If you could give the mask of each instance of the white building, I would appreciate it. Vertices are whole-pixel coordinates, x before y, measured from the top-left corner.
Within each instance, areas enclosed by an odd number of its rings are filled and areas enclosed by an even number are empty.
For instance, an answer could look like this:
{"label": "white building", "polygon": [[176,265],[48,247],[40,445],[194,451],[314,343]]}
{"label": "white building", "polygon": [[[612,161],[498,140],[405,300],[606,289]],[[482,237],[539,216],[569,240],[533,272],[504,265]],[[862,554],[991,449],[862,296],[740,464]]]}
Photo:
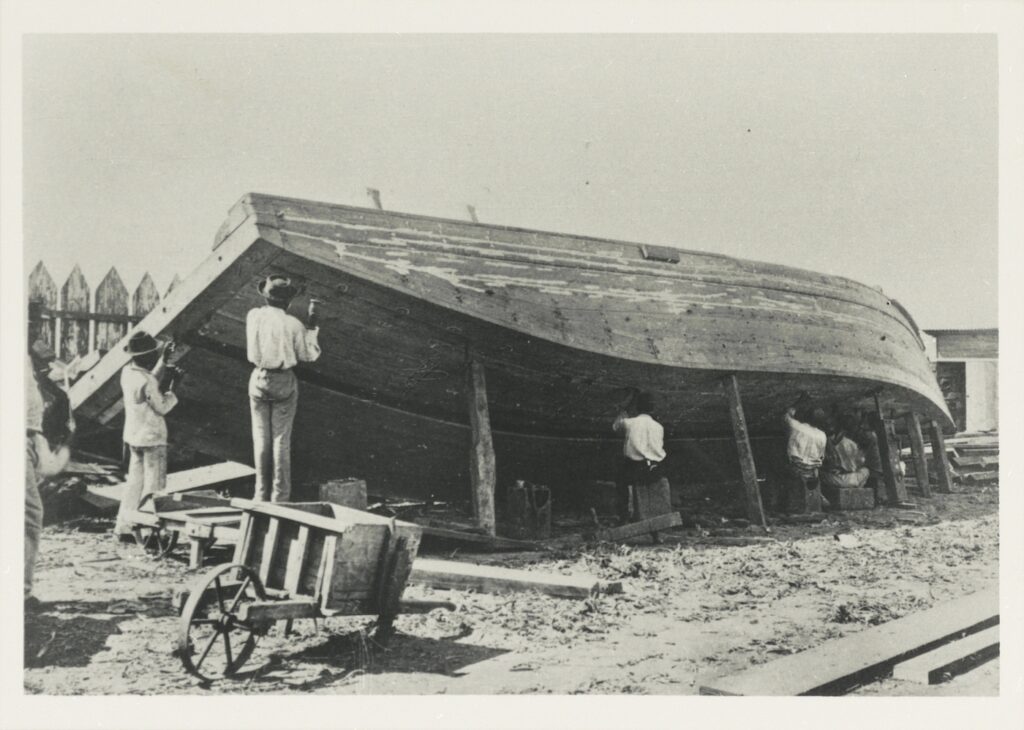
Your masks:
{"label": "white building", "polygon": [[933,365],[940,387],[956,424],[957,432],[975,432],[998,431],[998,329],[950,329],[946,330],[926,330],[922,334],[928,356]]}

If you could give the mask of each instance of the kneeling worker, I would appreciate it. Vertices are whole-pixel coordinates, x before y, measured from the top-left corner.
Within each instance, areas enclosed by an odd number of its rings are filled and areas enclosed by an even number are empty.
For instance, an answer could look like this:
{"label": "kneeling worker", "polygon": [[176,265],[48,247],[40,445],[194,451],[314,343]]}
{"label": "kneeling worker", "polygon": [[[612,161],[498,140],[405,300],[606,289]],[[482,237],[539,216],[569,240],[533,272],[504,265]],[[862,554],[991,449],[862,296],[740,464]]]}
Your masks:
{"label": "kneeling worker", "polygon": [[[798,418],[797,408],[795,404],[787,409],[783,417],[788,432],[787,439],[787,458],[792,482],[786,486],[783,495],[783,509],[799,508],[789,500],[794,487],[803,492],[798,498],[798,502],[803,505],[807,504],[807,491],[819,491],[818,473],[823,462],[827,440],[824,430],[826,417],[823,410],[815,409],[805,421]],[[804,403],[807,399],[803,394],[797,404]]]}
{"label": "kneeling worker", "polygon": [[132,523],[130,512],[139,509],[143,498],[150,494],[154,496],[162,494],[166,487],[168,430],[164,416],[175,407],[178,401],[173,391],[174,381],[170,381],[166,392],[162,392],[160,382],[167,368],[165,359],[175,350],[172,341],[162,345],[146,332],[138,331],[130,337],[126,350],[132,357],[132,362],[122,369],[121,380],[124,408],[124,424],[123,439],[129,451],[129,467],[115,526],[115,534],[126,542],[132,535]]}
{"label": "kneeling worker", "polygon": [[[649,392],[639,392],[633,397],[632,408],[619,414],[613,424],[613,431],[624,434],[623,457],[617,482],[617,503],[619,520],[624,524],[629,520],[631,509],[631,487],[650,485],[662,478],[662,468],[666,453],[664,449],[664,428],[651,415],[654,409],[654,398]],[[634,410],[637,415],[630,417],[628,410]]]}

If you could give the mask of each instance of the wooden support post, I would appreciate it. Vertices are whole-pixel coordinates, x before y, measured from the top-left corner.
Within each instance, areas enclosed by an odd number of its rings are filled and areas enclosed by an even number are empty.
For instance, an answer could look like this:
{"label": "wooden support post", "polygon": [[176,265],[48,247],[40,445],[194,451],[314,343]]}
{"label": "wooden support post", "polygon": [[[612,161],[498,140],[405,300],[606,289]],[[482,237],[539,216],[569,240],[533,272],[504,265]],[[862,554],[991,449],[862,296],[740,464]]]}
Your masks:
{"label": "wooden support post", "polygon": [[952,493],[952,481],[943,433],[939,424],[934,421],[930,421],[929,427],[934,466],[937,472],[937,485],[936,490],[941,493]]}
{"label": "wooden support post", "polygon": [[924,448],[924,443],[918,415],[914,412],[910,412],[905,415],[905,420],[910,438],[916,479],[923,496],[927,498],[931,497],[928,471]]}
{"label": "wooden support post", "polygon": [[888,501],[893,507],[905,501],[905,495],[901,494],[901,483],[897,479],[884,417],[877,393],[874,397],[875,409],[873,421],[877,439],[883,477]]}
{"label": "wooden support post", "polygon": [[741,472],[746,494],[748,519],[753,523],[758,523],[767,528],[764,512],[757,482],[756,470],[736,376],[732,374],[727,377],[724,384],[729,403],[729,410],[740,463]]}
{"label": "wooden support post", "polygon": [[490,536],[496,536],[495,501],[496,471],[493,441],[490,425],[484,366],[474,359],[470,359],[468,367],[468,382],[467,387],[471,433],[470,472],[474,517],[479,527],[483,528]]}

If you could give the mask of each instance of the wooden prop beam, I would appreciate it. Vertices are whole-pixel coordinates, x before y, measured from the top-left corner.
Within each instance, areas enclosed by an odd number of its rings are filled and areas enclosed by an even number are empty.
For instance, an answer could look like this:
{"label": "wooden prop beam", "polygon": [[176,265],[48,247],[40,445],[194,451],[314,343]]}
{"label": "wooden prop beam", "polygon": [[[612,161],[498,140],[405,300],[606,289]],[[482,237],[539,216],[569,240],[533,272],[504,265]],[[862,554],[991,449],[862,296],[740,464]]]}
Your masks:
{"label": "wooden prop beam", "polygon": [[468,589],[491,593],[535,591],[557,597],[581,599],[600,593],[608,594],[621,592],[622,586],[620,582],[605,583],[592,576],[583,575],[571,576],[433,559],[417,558],[408,582],[443,589]]}
{"label": "wooden prop beam", "polygon": [[895,620],[747,670],[734,675],[718,678],[701,687],[699,694],[776,696],[819,695],[837,695],[854,684],[882,676],[895,664],[927,652],[966,634],[989,628],[999,622],[998,591],[994,589],[977,593]]}
{"label": "wooden prop beam", "polygon": [[932,447],[933,463],[937,472],[937,482],[936,491],[947,494],[952,492],[952,482],[950,469],[943,432],[940,425],[934,420],[929,423],[930,440]]}
{"label": "wooden prop beam", "polygon": [[898,480],[894,470],[893,455],[890,446],[885,421],[878,394],[874,395],[875,410],[873,422],[877,439],[883,479],[889,504],[894,506],[906,501],[905,489],[901,489],[902,483]]}
{"label": "wooden prop beam", "polygon": [[730,416],[738,453],[742,477],[746,494],[748,519],[753,523],[758,523],[767,528],[761,497],[757,482],[757,476],[737,379],[734,373],[724,380],[724,386],[729,403]]}
{"label": "wooden prop beam", "polygon": [[467,373],[467,390],[472,441],[470,457],[471,463],[470,468],[473,510],[477,524],[491,536],[496,536],[495,499],[496,475],[495,456],[489,416],[484,366],[476,360],[470,358]]}
{"label": "wooden prop beam", "polygon": [[911,443],[911,449],[914,461],[916,479],[924,497],[931,497],[931,491],[924,443],[918,415],[914,412],[906,413],[905,420]]}

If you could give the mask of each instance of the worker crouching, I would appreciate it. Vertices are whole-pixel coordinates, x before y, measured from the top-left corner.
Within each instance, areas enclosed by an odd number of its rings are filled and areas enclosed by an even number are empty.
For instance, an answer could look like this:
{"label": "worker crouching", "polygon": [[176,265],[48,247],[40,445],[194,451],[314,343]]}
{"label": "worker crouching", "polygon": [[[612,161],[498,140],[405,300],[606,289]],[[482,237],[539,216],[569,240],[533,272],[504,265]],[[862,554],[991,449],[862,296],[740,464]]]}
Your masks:
{"label": "worker crouching", "polygon": [[[633,496],[637,487],[650,485],[664,478],[663,470],[666,453],[664,447],[664,427],[653,418],[654,398],[649,392],[636,393],[629,409],[620,413],[613,423],[613,431],[624,434],[623,456],[616,484],[616,496],[618,517],[623,524],[629,521],[631,514],[635,509]],[[630,410],[636,413],[632,416],[628,415]]]}
{"label": "worker crouching", "polygon": [[267,302],[264,306],[250,310],[246,322],[248,360],[254,365],[249,384],[249,393],[256,478],[254,500],[284,502],[289,500],[291,492],[290,446],[292,430],[298,402],[298,384],[293,368],[300,362],[314,362],[321,355],[316,324],[315,300],[310,303],[308,325],[286,312],[297,291],[288,278],[272,275],[258,285],[258,290]]}
{"label": "worker crouching", "polygon": [[168,432],[165,417],[177,404],[173,379],[168,383],[166,393],[160,387],[167,369],[166,359],[175,351],[173,343],[162,344],[147,333],[140,331],[132,335],[126,347],[133,361],[122,369],[121,380],[125,416],[123,438],[129,453],[128,473],[115,525],[115,534],[124,540],[130,539],[133,527],[132,512],[141,509],[144,498],[148,495],[155,497],[163,493],[166,489]]}

